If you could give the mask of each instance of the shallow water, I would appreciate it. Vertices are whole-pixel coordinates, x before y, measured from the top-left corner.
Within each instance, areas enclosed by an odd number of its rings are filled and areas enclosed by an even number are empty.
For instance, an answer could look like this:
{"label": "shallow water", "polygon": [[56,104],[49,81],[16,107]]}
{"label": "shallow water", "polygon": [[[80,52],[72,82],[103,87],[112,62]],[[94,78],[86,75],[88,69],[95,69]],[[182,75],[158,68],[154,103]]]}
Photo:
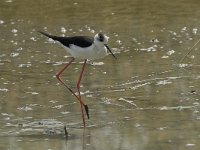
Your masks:
{"label": "shallow water", "polygon": [[[188,51],[199,39],[200,12],[199,8],[200,2],[196,0],[187,1],[183,0],[169,0],[165,2],[156,0],[140,1],[136,0],[130,1],[78,1],[54,0],[44,1],[29,1],[1,0],[0,5],[0,89],[0,149],[5,150],[36,150],[97,149],[121,149],[126,150],[133,149],[137,150],[152,149],[156,150],[165,149],[179,150],[188,149],[200,149],[200,136],[199,129],[200,125],[199,104],[199,44],[197,44],[188,56],[181,63],[180,61]],[[83,128],[79,103],[55,78],[56,73],[65,63],[69,61],[68,56],[62,48],[38,33],[38,29],[56,35],[88,35],[92,36],[100,30],[110,36],[109,43],[118,59],[113,59],[111,55],[99,60],[91,61],[87,65],[81,85],[81,92],[84,102],[90,107],[90,117],[84,130]],[[75,88],[82,62],[77,61],[61,76],[70,86]],[[64,132],[65,125],[68,132],[68,138],[66,139]]]}

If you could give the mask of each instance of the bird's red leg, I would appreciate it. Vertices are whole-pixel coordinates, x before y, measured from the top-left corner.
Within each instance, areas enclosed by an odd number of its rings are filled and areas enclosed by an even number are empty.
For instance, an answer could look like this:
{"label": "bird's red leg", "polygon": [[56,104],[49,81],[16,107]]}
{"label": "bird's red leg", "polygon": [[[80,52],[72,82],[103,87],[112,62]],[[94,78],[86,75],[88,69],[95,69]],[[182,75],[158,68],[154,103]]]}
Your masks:
{"label": "bird's red leg", "polygon": [[61,79],[60,77],[61,75],[67,67],[71,65],[71,64],[75,59],[76,58],[72,58],[70,62],[63,67],[56,75],[57,80],[59,80],[59,82],[63,84],[74,96],[78,98],[76,94],[72,91],[72,89],[67,86]]}
{"label": "bird's red leg", "polygon": [[[89,111],[88,106],[83,103],[80,92],[80,83],[82,79],[84,70],[86,65],[87,59],[85,59],[84,64],[83,64],[81,72],[77,83],[78,96],[81,104],[81,110],[83,106],[84,106],[86,113],[86,114],[89,120]],[[83,121],[84,123],[84,120]]]}
{"label": "bird's red leg", "polygon": [[[78,94],[79,94],[78,96],[74,93],[72,89],[67,86],[60,77],[63,72],[70,66],[75,59],[76,58],[72,58],[69,63],[64,66],[56,75],[56,78],[70,91],[77,99],[80,103],[81,105],[81,110],[84,126],[85,128],[85,120],[83,111],[83,107],[84,105],[87,116],[89,116],[88,113],[88,109],[87,105],[85,105],[81,99],[80,94],[80,87],[79,85],[79,89],[78,92],[79,90]],[[82,73],[84,69],[83,67],[81,74],[82,74]],[[80,80],[79,83],[80,84]]]}

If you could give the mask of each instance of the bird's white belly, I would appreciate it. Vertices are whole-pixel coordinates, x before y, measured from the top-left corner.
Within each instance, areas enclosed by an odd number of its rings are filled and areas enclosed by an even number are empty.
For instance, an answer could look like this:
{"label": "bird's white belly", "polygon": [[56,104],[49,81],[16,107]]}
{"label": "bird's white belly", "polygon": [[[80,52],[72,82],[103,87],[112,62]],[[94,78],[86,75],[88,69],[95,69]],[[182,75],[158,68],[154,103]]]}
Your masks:
{"label": "bird's white belly", "polygon": [[66,51],[70,53],[72,57],[76,58],[85,59],[91,59],[89,60],[98,59],[104,57],[107,55],[107,50],[105,46],[104,46],[100,48],[94,45],[89,46],[91,47],[83,48],[79,47],[75,45],[71,45],[70,48],[64,47],[66,50]]}

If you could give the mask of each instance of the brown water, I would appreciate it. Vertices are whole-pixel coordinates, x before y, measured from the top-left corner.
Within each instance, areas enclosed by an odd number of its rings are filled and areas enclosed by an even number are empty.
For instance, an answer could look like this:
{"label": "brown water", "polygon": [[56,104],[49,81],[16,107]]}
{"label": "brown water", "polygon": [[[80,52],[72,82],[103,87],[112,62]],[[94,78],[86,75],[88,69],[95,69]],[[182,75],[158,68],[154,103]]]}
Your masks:
{"label": "brown water", "polygon": [[[172,150],[195,149],[200,149],[200,132],[199,75],[199,43],[181,63],[180,61],[188,51],[199,39],[200,11],[200,0],[170,0],[166,1],[152,0],[126,0],[122,1],[118,0],[113,1],[105,0],[101,1],[61,0],[36,0],[32,1],[20,0],[0,0],[0,7],[0,126],[0,150],[70,150],[75,149],[92,150],[97,149],[142,150],[151,149],[155,150],[168,149]],[[38,33],[38,29],[57,35],[93,35],[101,30],[110,37],[109,42],[118,59],[114,60],[111,55],[103,59],[90,62],[87,66],[81,86],[82,95],[85,102],[89,106],[91,118],[87,123],[85,130],[83,129],[79,103],[55,78],[55,73],[68,61],[66,52],[59,46],[50,42]],[[74,87],[82,64],[77,60],[63,76],[68,84]],[[67,140],[64,135],[64,126],[65,124],[69,135]]]}

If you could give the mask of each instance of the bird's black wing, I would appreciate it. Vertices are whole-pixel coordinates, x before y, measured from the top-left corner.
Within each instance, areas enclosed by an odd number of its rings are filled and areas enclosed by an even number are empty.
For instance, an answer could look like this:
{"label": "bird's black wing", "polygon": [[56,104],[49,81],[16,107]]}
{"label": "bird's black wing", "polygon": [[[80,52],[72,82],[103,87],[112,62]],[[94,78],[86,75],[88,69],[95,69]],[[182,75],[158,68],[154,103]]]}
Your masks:
{"label": "bird's black wing", "polygon": [[80,36],[66,37],[62,37],[50,35],[41,31],[38,31],[42,34],[52,39],[61,43],[62,44],[67,47],[70,47],[71,44],[73,44],[80,47],[88,47],[92,45],[94,40],[94,38],[93,37],[85,36]]}

